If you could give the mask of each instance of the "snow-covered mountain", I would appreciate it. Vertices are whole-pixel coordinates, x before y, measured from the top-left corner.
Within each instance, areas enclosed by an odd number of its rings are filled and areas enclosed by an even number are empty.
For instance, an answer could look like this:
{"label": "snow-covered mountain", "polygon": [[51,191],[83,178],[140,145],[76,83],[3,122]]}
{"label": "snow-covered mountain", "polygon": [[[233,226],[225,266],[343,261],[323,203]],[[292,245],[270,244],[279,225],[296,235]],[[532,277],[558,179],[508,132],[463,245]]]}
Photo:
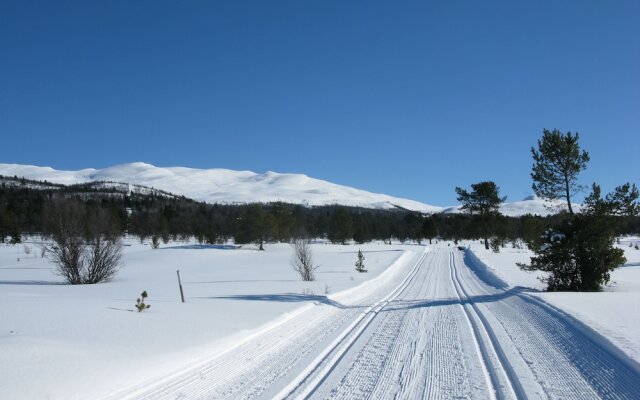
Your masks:
{"label": "snow-covered mountain", "polygon": [[428,213],[440,212],[442,208],[411,200],[373,193],[316,179],[300,174],[285,174],[270,172],[259,174],[248,171],[238,171],[223,169],[196,169],[180,167],[163,168],[140,162],[113,166],[103,169],[84,169],[77,171],[59,171],[52,168],[14,164],[0,164],[0,175],[24,177],[28,179],[43,180],[54,183],[69,184],[97,181],[108,181],[130,183],[150,187],[185,196],[192,199],[212,203],[284,202],[314,206],[337,204],[379,209],[403,208]]}
{"label": "snow-covered mountain", "polygon": [[[412,200],[374,193],[313,178],[300,174],[286,174],[271,172],[260,174],[248,171],[237,171],[225,169],[196,169],[181,167],[159,167],[139,162],[98,169],[89,168],[76,171],[61,171],[46,167],[15,164],[0,164],[0,175],[23,177],[27,179],[38,180],[69,185],[88,182],[103,181],[119,182],[140,185],[165,191],[197,200],[212,203],[229,203],[272,202],[277,201],[314,206],[338,204],[343,205],[379,209],[391,209],[400,208],[427,213],[447,212],[452,213],[461,212],[459,206],[446,208],[435,206]],[[521,201],[502,204],[501,211],[504,215],[513,216],[528,214],[545,215],[556,212],[563,206],[561,202],[553,203],[531,196]]]}
{"label": "snow-covered mountain", "polygon": [[[534,195],[530,195],[522,200],[513,202],[506,202],[501,205],[500,210],[501,214],[508,216],[519,216],[528,214],[545,216],[547,215],[554,214],[567,209],[565,201],[552,201],[544,200]],[[452,207],[446,208],[442,211],[445,213],[462,213],[461,206],[456,206]],[[574,209],[579,209],[580,205],[574,205]]]}

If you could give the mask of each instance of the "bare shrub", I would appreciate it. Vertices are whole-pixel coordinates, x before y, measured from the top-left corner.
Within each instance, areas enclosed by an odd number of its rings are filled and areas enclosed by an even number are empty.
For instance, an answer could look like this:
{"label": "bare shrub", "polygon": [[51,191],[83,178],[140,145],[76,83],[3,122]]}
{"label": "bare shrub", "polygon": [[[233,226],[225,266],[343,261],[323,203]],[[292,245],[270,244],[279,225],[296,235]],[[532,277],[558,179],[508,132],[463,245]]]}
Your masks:
{"label": "bare shrub", "polygon": [[121,259],[122,241],[113,233],[112,224],[108,214],[104,210],[98,209],[88,214],[81,202],[68,199],[60,199],[55,201],[53,207],[48,210],[52,231],[51,241],[42,245],[42,251],[57,268],[57,274],[63,277],[69,284],[92,284],[108,280],[113,277],[118,270]]}
{"label": "bare shrub", "polygon": [[89,242],[86,249],[88,256],[86,260],[86,269],[83,283],[91,284],[110,280],[117,272],[121,261],[122,241],[118,238],[109,238],[102,236],[98,236]]}
{"label": "bare shrub", "polygon": [[296,239],[292,245],[294,252],[291,260],[291,264],[294,270],[299,273],[303,281],[315,281],[314,272],[319,266],[314,266],[312,251],[308,239]]}

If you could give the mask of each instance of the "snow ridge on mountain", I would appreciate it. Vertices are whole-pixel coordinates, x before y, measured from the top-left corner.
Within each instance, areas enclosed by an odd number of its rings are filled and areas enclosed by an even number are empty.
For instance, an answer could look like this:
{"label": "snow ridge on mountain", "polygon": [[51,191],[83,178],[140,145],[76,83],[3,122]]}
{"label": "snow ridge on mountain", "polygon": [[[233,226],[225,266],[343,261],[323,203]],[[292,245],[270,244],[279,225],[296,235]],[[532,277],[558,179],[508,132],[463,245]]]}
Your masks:
{"label": "snow ridge on mountain", "polygon": [[[426,213],[461,213],[460,206],[444,208],[408,199],[399,198],[344,186],[298,174],[277,173],[270,171],[260,174],[249,171],[239,171],[224,169],[196,169],[184,167],[158,167],[142,162],[137,162],[112,166],[102,169],[89,168],[76,171],[61,171],[48,167],[14,164],[0,164],[0,175],[21,177],[66,185],[99,181],[109,181],[140,185],[165,191],[190,198],[199,201],[230,204],[259,202],[266,203],[279,201],[307,206],[338,205],[378,209],[404,209]],[[517,216],[527,214],[547,215],[557,212],[564,207],[561,202],[551,202],[530,195],[525,200],[502,204],[501,213],[508,216]]]}
{"label": "snow ridge on mountain", "polygon": [[108,181],[129,183],[151,187],[209,203],[243,203],[260,202],[265,203],[279,201],[310,206],[338,204],[348,206],[382,209],[392,209],[401,208],[428,213],[440,212],[442,208],[411,200],[373,193],[312,178],[302,174],[283,174],[270,171],[260,174],[248,171],[237,171],[225,169],[195,169],[183,167],[173,167],[163,168],[139,162],[98,169],[89,168],[76,171],[60,171],[53,168],[14,164],[0,164],[0,175],[22,177],[35,180],[46,180],[53,183],[72,184],[96,181]]}

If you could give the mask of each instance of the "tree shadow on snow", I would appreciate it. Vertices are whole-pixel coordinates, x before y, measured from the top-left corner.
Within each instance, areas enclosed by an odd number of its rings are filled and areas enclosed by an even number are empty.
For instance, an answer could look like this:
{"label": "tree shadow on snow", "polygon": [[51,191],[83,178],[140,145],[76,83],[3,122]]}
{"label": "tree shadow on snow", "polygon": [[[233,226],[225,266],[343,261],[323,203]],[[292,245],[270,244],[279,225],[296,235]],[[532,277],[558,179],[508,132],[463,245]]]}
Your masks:
{"label": "tree shadow on snow", "polygon": [[183,282],[186,284],[213,284],[234,283],[243,283],[266,282],[297,282],[300,280],[292,279],[275,279],[273,280],[231,280],[209,281],[195,281]]}
{"label": "tree shadow on snow", "polygon": [[24,280],[14,281],[2,280],[4,281],[0,281],[0,285],[67,285],[67,283],[66,282],[56,281],[51,281],[29,280]]}
{"label": "tree shadow on snow", "polygon": [[311,294],[283,293],[285,294],[268,294],[246,295],[212,296],[214,297],[200,297],[198,298],[211,299],[239,300],[250,301],[286,302],[316,302],[343,309],[346,308],[352,308],[330,299],[326,296],[315,295]]}
{"label": "tree shadow on snow", "polygon": [[226,245],[204,244],[194,244],[192,245],[184,245],[164,247],[160,249],[194,249],[198,250],[202,249],[225,250],[233,250],[238,249],[242,246],[232,245]]}
{"label": "tree shadow on snow", "polygon": [[431,300],[403,301],[394,301],[389,306],[382,310],[386,312],[390,311],[407,310],[429,307],[434,307],[454,305],[459,305],[496,302],[515,296],[519,295],[520,293],[534,291],[530,289],[522,287],[513,287],[511,289],[490,295],[481,295],[475,296],[465,299],[449,298],[451,299]]}

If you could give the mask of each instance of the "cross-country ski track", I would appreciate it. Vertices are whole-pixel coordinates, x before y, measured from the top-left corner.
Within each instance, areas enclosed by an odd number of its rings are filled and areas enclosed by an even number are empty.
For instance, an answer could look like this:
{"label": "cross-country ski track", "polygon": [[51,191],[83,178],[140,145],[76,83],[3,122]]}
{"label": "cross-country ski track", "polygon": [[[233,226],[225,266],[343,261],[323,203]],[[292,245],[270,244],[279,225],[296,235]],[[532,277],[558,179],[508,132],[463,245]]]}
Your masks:
{"label": "cross-country ski track", "polygon": [[228,350],[172,375],[117,392],[109,399],[306,399],[600,399],[640,399],[640,367],[591,329],[519,288],[509,287],[483,267],[472,255],[451,247],[441,247],[414,252],[406,252],[382,275],[362,285],[303,308],[277,321]]}

